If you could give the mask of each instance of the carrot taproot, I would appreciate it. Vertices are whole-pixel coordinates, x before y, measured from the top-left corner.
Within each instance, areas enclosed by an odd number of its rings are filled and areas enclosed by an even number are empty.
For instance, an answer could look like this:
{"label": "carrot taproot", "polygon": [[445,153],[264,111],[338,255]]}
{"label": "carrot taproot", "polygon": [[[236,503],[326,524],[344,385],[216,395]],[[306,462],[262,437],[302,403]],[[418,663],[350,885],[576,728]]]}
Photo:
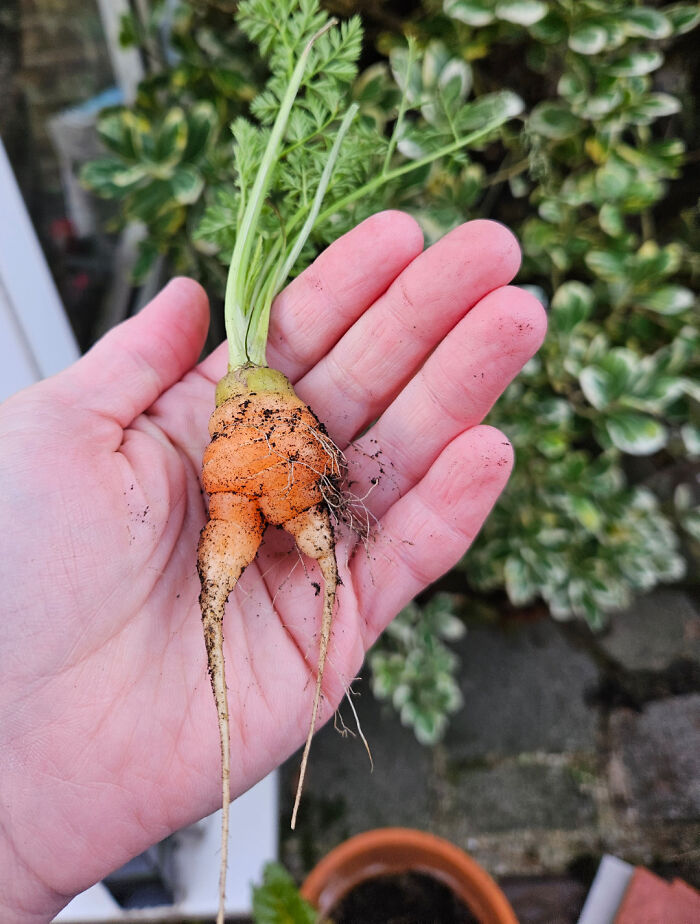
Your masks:
{"label": "carrot taproot", "polygon": [[198,551],[198,567],[201,583],[200,600],[209,671],[219,722],[222,769],[222,833],[219,922],[223,922],[223,915],[228,843],[230,788],[230,735],[224,663],[223,626],[225,603],[247,566],[254,560],[267,525],[281,526],[292,535],[300,552],[318,562],[325,586],[314,697],[291,823],[294,829],[312,739],[317,721],[338,579],[335,540],[328,502],[338,496],[345,461],[310,408],[296,396],[286,376],[270,368],[248,365],[227,374],[217,387],[217,406],[209,421],[210,440],[203,457],[203,487],[210,496],[209,519],[201,533]]}

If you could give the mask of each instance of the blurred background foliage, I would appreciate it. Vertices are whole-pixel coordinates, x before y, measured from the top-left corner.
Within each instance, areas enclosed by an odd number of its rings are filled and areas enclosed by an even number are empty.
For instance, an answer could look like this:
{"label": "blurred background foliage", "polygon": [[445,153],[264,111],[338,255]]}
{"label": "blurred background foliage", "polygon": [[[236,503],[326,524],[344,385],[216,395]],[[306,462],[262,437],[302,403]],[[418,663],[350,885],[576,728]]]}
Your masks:
{"label": "blurred background foliage", "polygon": [[[548,309],[550,328],[546,343],[488,417],[514,442],[517,462],[511,482],[473,547],[445,584],[462,596],[428,596],[405,610],[370,657],[375,694],[390,699],[424,744],[439,739],[449,713],[459,707],[455,656],[446,645],[460,633],[456,614],[489,600],[519,608],[543,601],[555,619],[581,618],[597,630],[612,613],[661,582],[681,580],[700,550],[697,462],[700,457],[700,336],[695,293],[700,272],[698,203],[700,130],[693,98],[698,71],[689,66],[700,16],[697,3],[644,4],[623,0],[426,0],[420,5],[339,1],[325,4],[339,16],[361,11],[366,29],[361,73],[353,90],[366,119],[388,131],[396,117],[397,88],[408,82],[409,100],[417,105],[397,147],[404,158],[419,159],[445,126],[446,98],[473,102],[476,119],[481,101],[496,91],[510,91],[522,99],[523,110],[487,142],[430,168],[371,207],[398,206],[417,216],[430,242],[464,220],[485,216],[509,224],[522,242],[524,258],[518,284],[531,288]],[[266,73],[232,22],[235,3],[222,0],[153,4],[150,19],[125,18],[121,40],[138,46],[149,69],[134,106],[107,110],[98,127],[109,156],[86,166],[82,180],[99,195],[119,201],[119,223],[140,221],[147,229],[136,271],[142,279],[159,253],[175,271],[195,275],[215,294],[222,291],[231,242],[226,238],[226,198],[233,166],[230,121],[247,110]],[[424,53],[408,68],[406,40],[411,35]]]}

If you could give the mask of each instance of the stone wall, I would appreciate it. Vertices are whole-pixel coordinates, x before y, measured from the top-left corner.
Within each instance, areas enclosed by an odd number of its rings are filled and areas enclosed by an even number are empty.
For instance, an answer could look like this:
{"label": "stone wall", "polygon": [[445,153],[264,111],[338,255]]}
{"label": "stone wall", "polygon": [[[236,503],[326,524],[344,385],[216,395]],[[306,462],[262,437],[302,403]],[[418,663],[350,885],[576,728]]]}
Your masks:
{"label": "stone wall", "polygon": [[627,612],[616,614],[607,633],[595,636],[582,624],[560,625],[544,617],[532,622],[524,615],[500,626],[473,626],[455,647],[460,657],[464,707],[452,720],[444,741],[432,751],[421,747],[389,706],[373,701],[366,678],[354,685],[358,715],[374,757],[373,774],[359,739],[338,737],[331,722],[314,740],[296,832],[288,829],[300,755],[296,755],[283,767],[280,822],[282,860],[301,879],[324,854],[349,836],[370,828],[399,825],[429,830],[463,847],[500,880],[513,903],[519,920],[531,924],[575,924],[600,857],[606,852],[699,887],[698,846],[700,842],[700,607],[690,594],[679,588],[664,588],[638,600]]}

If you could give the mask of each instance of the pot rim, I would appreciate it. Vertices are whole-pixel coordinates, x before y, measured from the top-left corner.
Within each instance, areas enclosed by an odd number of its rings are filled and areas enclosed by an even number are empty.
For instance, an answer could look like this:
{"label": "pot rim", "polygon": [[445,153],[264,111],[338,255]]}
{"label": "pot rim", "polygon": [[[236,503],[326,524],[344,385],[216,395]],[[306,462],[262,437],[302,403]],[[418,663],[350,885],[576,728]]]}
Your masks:
{"label": "pot rim", "polygon": [[469,908],[483,924],[519,924],[506,897],[494,880],[475,860],[459,847],[440,837],[421,830],[397,827],[375,829],[354,836],[329,852],[308,875],[301,888],[301,895],[319,910],[322,915],[327,913],[353,888],[365,880],[379,876],[411,871],[426,873],[446,884]]}

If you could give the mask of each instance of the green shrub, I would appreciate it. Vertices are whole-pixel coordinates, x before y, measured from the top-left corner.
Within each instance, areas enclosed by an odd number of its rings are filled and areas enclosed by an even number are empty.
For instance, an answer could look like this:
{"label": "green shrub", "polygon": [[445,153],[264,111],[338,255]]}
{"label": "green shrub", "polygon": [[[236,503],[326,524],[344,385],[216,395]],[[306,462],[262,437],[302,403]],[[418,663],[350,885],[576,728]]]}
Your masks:
{"label": "green shrub", "polygon": [[[544,347],[494,409],[488,421],[506,430],[516,449],[516,468],[508,488],[462,566],[472,587],[484,592],[504,589],[516,607],[543,598],[554,618],[582,617],[598,628],[608,613],[627,605],[634,593],[683,577],[685,552],[698,552],[700,514],[692,473],[700,452],[700,338],[693,288],[700,266],[690,242],[697,239],[697,203],[669,206],[669,193],[684,183],[685,143],[675,135],[692,130],[679,98],[666,92],[665,60],[700,21],[698,5],[643,6],[630,0],[429,0],[394,33],[372,29],[364,60],[374,60],[353,87],[367,126],[389,130],[396,120],[397,86],[408,86],[410,109],[396,155],[417,161],[456,132],[451,114],[460,112],[460,133],[485,122],[495,104],[515,118],[488,139],[423,170],[365,205],[366,210],[392,205],[414,213],[431,241],[467,218],[492,217],[510,225],[523,243],[524,259],[519,284],[531,287],[549,309],[550,331]],[[168,48],[142,85],[135,106],[105,112],[99,130],[111,157],[88,165],[83,178],[97,193],[120,200],[122,221],[140,220],[148,228],[136,274],[143,275],[158,252],[166,254],[174,269],[198,276],[213,292],[222,291],[231,244],[230,195],[233,152],[228,125],[242,113],[265,77],[261,63],[252,58],[224,2],[157,4],[150,23],[125,20],[124,38],[152,50],[169,27]],[[448,679],[454,666],[428,611],[409,608],[372,657],[376,693],[392,698],[423,740],[435,740],[457,699]],[[346,228],[341,221],[313,240],[315,249]],[[417,60],[410,56],[407,34],[423,52]],[[678,65],[670,73],[686,92]],[[426,689],[416,683],[415,660]]]}
{"label": "green shrub", "polygon": [[315,924],[319,917],[314,908],[304,899],[290,874],[280,863],[268,862],[264,867],[262,873],[262,883],[252,887],[252,914],[255,924]]}
{"label": "green shrub", "polygon": [[427,745],[433,744],[440,739],[447,725],[448,717],[462,706],[462,696],[455,677],[459,660],[444,642],[460,639],[464,633],[464,624],[455,613],[455,599],[447,594],[436,594],[422,608],[414,602],[404,609],[388,627],[379,644],[370,652],[369,661],[372,673],[372,690],[377,699],[390,701],[398,713],[403,724],[413,729],[418,741]]}
{"label": "green shrub", "polygon": [[[659,493],[661,469],[672,483],[688,477],[689,467],[677,463],[699,456],[700,339],[692,289],[680,282],[698,274],[683,222],[661,224],[663,202],[684,164],[684,143],[668,131],[681,107],[680,99],[655,89],[654,79],[674,38],[699,24],[700,12],[695,5],[679,4],[659,9],[622,2],[518,2],[445,0],[442,13],[415,24],[423,38],[470,65],[473,85],[485,90],[504,85],[499,69],[510,60],[505,79],[529,98],[521,127],[504,131],[501,167],[485,181],[490,190],[473,206],[473,214],[489,213],[510,223],[523,242],[524,260],[520,281],[532,285],[550,310],[550,333],[542,350],[498,404],[489,421],[507,431],[515,444],[517,464],[511,483],[464,564],[472,584],[483,591],[505,587],[513,605],[524,605],[542,596],[554,618],[584,617],[596,628],[608,612],[628,605],[632,594],[681,577],[685,571],[677,532],[698,522],[687,489],[684,523],[675,518],[669,490]],[[451,175],[438,185],[438,202],[425,201],[427,219],[441,229],[453,223],[446,194],[462,179]],[[651,456],[651,463],[643,468],[636,459]]]}

